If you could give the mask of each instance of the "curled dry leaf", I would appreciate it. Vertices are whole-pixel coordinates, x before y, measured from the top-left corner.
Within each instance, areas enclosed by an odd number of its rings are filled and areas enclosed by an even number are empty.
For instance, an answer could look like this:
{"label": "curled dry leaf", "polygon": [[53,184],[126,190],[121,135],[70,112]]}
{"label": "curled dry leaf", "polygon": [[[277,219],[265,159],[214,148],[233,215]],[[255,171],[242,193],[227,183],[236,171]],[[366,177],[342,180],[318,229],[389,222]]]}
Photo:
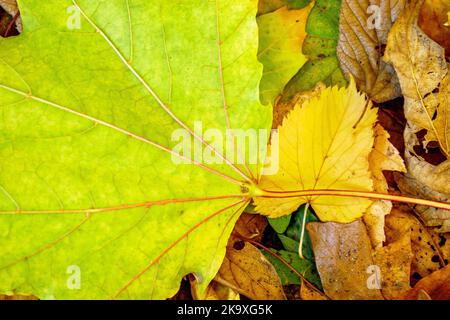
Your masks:
{"label": "curled dry leaf", "polygon": [[421,280],[405,295],[405,299],[413,300],[417,300],[421,290],[425,291],[428,296],[433,300],[450,300],[450,265],[447,266],[433,273],[425,278]]}
{"label": "curled dry leaf", "polygon": [[333,300],[354,300],[358,299],[377,300],[384,299],[379,289],[369,287],[370,278],[371,274],[367,272],[369,267],[374,265],[372,257],[372,247],[364,223],[360,220],[347,224],[341,224],[332,222],[322,223],[316,222],[307,224],[307,228],[311,238],[318,271],[320,275],[325,293]]}
{"label": "curled dry leaf", "polygon": [[232,237],[229,242],[226,255],[222,265],[215,279],[218,282],[238,292],[251,299],[260,300],[264,300],[268,299],[275,300],[282,300],[286,299],[281,282],[275,269],[260,251],[250,243],[238,240]]}
{"label": "curled dry leaf", "polygon": [[[405,172],[406,170],[403,160],[398,151],[389,141],[389,134],[379,123],[375,128],[375,139],[373,149],[369,156],[369,163],[370,169],[374,183],[374,191],[381,193],[387,193],[388,189],[388,184],[382,170],[396,171]],[[374,248],[380,248],[385,239],[384,226],[384,217],[392,210],[392,201],[378,200],[373,203],[368,209],[364,216],[364,221],[368,229],[370,239]]]}
{"label": "curled dry leaf", "polygon": [[391,100],[401,95],[401,91],[396,74],[392,66],[383,61],[383,50],[387,42],[387,36],[394,22],[399,14],[404,8],[406,0],[343,0],[340,15],[340,30],[339,41],[337,49],[337,54],[342,68],[345,73],[354,77],[359,89],[367,93],[371,99],[379,103]]}
{"label": "curled dry leaf", "polygon": [[[327,88],[322,91],[319,98],[313,98],[302,104],[298,104],[287,116],[279,128],[279,171],[274,175],[264,175],[259,183],[259,187],[264,190],[284,191],[316,189],[336,189],[372,191],[373,187],[368,158],[373,145],[373,126],[376,120],[376,109],[372,109],[363,95],[357,92],[355,84],[353,81],[348,88]],[[320,197],[303,197],[287,199],[271,199],[259,198],[254,201],[258,212],[273,217],[289,214],[297,209],[301,204],[309,202],[322,221],[350,222],[360,217],[372,202],[370,200],[345,197],[320,196]]]}

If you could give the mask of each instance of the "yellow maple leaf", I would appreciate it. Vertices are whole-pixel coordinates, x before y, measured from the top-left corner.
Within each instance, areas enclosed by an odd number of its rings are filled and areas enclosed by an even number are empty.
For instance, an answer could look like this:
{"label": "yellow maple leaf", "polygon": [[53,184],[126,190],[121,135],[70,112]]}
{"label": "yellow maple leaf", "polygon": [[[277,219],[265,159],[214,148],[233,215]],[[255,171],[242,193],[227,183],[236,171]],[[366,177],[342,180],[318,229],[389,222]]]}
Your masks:
{"label": "yellow maple leaf", "polygon": [[[279,165],[278,172],[273,175],[262,176],[258,186],[262,190],[281,192],[297,190],[332,189],[339,190],[372,191],[373,185],[368,158],[374,142],[374,134],[373,127],[377,117],[377,109],[372,107],[365,97],[357,91],[353,80],[347,88],[327,88],[323,90],[318,98],[313,98],[296,107],[287,115],[279,129]],[[367,199],[350,197],[320,196],[289,198],[258,198],[254,200],[257,212],[272,217],[277,217],[289,214],[294,211],[303,203],[310,203],[319,217],[323,221],[334,221],[344,223],[350,222],[362,216],[373,201]]]}

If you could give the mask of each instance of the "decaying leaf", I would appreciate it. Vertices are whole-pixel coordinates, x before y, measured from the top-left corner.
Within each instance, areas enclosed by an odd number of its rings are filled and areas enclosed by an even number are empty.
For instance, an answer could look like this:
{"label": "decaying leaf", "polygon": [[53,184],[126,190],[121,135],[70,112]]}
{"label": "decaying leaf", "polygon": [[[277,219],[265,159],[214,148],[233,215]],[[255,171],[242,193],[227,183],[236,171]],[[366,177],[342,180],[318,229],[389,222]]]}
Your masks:
{"label": "decaying leaf", "polygon": [[450,1],[446,0],[426,0],[421,9],[418,22],[419,27],[432,39],[445,48],[447,57],[450,55],[450,26],[445,24],[450,20]]}
{"label": "decaying leaf", "polygon": [[444,53],[444,49],[428,37],[417,25],[417,21],[421,6],[425,0],[412,1],[400,16],[389,34],[385,57],[394,67],[398,75],[405,100],[404,106],[406,119],[408,120],[410,129],[414,132],[424,129],[428,131],[426,142],[438,141],[443,153],[449,155],[450,149],[445,132],[447,128],[433,118],[436,112],[450,117],[448,93],[448,80],[443,82],[438,94],[434,93],[447,73],[448,69]]}
{"label": "decaying leaf", "polygon": [[[439,270],[450,252],[441,250],[443,249],[446,241],[444,237],[443,243],[439,236],[431,230],[422,225],[418,219],[414,217],[414,212],[409,208],[403,206],[400,208],[394,208],[386,220],[386,230],[387,244],[396,243],[406,235],[410,233],[412,257],[410,265],[411,281],[413,284],[422,278],[427,276],[433,272]],[[446,256],[442,255],[445,251]]]}
{"label": "decaying leaf", "polygon": [[421,280],[405,295],[404,299],[417,300],[419,296],[421,290],[425,291],[429,297],[433,300],[450,300],[450,265],[447,266],[433,273],[427,277]]}
{"label": "decaying leaf", "polygon": [[359,300],[366,299],[379,300],[384,299],[377,285],[377,274],[370,268],[374,266],[372,255],[372,247],[364,223],[360,220],[347,224],[342,224],[333,222],[321,223],[317,222],[308,224],[307,228],[312,240],[316,263],[325,293],[333,300]]}
{"label": "decaying leaf", "polygon": [[302,53],[301,48],[306,35],[305,29],[307,18],[314,3],[302,9],[289,11],[287,7],[283,7],[273,12],[259,16],[257,20],[259,28],[259,46],[258,59],[263,63],[264,67],[263,76],[261,80],[260,89],[261,100],[264,104],[273,103],[275,98],[282,92],[284,87],[306,61],[306,57]]}
{"label": "decaying leaf", "polygon": [[275,269],[272,265],[258,249],[251,244],[237,239],[231,238],[227,248],[227,253],[220,269],[215,279],[218,282],[238,292],[251,299],[262,300],[266,299],[281,300],[286,299],[281,282]]}
{"label": "decaying leaf", "polygon": [[337,49],[337,54],[343,70],[347,75],[351,75],[355,80],[359,89],[367,93],[371,99],[379,103],[391,100],[401,95],[401,91],[398,79],[392,66],[383,61],[384,48],[387,42],[387,36],[394,22],[399,14],[405,7],[406,0],[343,0],[340,15],[340,30],[339,43]]}
{"label": "decaying leaf", "polygon": [[[368,158],[373,145],[373,126],[375,122],[377,110],[372,108],[363,95],[358,93],[354,81],[346,88],[326,88],[321,93],[320,98],[313,98],[296,107],[288,115],[279,128],[279,170],[275,175],[263,176],[259,184],[260,188],[264,190],[284,191],[316,189],[329,189],[362,190],[369,191],[373,190]],[[255,199],[256,210],[261,213],[273,217],[289,214],[294,211],[303,203],[310,202],[316,213],[322,221],[350,222],[360,217],[372,202],[364,199],[341,197],[321,196],[285,199],[267,199],[261,198]]]}
{"label": "decaying leaf", "polygon": [[322,301],[329,300],[326,295],[320,293],[315,290],[308,285],[304,283],[302,283],[302,285],[300,287],[300,299],[305,300],[311,300]]}
{"label": "decaying leaf", "polygon": [[[374,191],[381,193],[388,193],[388,185],[382,170],[384,170],[405,172],[406,170],[403,160],[399,154],[398,150],[389,142],[389,133],[379,124],[374,128],[375,136],[374,147],[369,156],[369,164],[374,184]],[[392,210],[392,202],[385,200],[377,200],[368,209],[363,218],[368,230],[371,241],[374,248],[380,248],[385,239],[384,228],[384,217]]]}
{"label": "decaying leaf", "polygon": [[[420,28],[417,23],[420,10],[424,0],[411,2],[400,16],[389,34],[385,57],[394,67],[398,75],[405,100],[404,109],[406,118],[408,122],[404,133],[405,141],[405,158],[408,174],[404,177],[398,179],[400,189],[403,193],[435,200],[447,201],[450,195],[450,160],[448,160],[450,153],[450,136],[449,132],[450,114],[450,96],[448,68],[443,48],[427,36]],[[422,146],[416,134],[423,130],[427,131],[422,144],[425,148],[433,148],[433,143],[438,145],[442,153],[446,156],[447,160],[437,165],[429,163],[417,154],[414,148]],[[432,208],[417,207],[417,210],[428,225],[442,225],[441,231],[450,230],[450,223],[448,219],[448,212]]]}
{"label": "decaying leaf", "polygon": [[[395,175],[395,179],[400,190],[406,195],[419,197],[421,198],[446,202],[450,201],[450,197],[446,194],[433,190],[432,187],[435,181],[438,181],[437,186],[447,186],[447,184],[444,185],[445,178],[449,171],[448,166],[448,162],[442,163],[447,165],[440,170],[440,165],[436,167],[410,156],[410,161],[412,165],[418,165],[417,169],[413,167],[413,171],[404,175]],[[450,232],[450,212],[446,210],[430,207],[417,205],[412,208],[421,216],[428,226],[440,227],[438,232]],[[438,178],[440,172],[442,176]],[[422,174],[428,174],[428,176],[424,175]],[[421,170],[425,168],[427,170]]]}
{"label": "decaying leaf", "polygon": [[386,228],[390,236],[387,244],[383,247],[377,248],[374,252],[374,263],[380,268],[381,274],[381,288],[383,296],[387,299],[399,299],[405,295],[410,288],[411,265],[413,257],[411,242],[412,229],[410,226],[412,221],[403,219],[400,222],[396,216],[392,217],[388,216],[386,223]]}
{"label": "decaying leaf", "polygon": [[233,231],[233,235],[245,239],[251,239],[258,242],[262,239],[263,233],[267,225],[267,219],[261,215],[255,214],[251,214],[244,212],[239,218],[236,223]]}

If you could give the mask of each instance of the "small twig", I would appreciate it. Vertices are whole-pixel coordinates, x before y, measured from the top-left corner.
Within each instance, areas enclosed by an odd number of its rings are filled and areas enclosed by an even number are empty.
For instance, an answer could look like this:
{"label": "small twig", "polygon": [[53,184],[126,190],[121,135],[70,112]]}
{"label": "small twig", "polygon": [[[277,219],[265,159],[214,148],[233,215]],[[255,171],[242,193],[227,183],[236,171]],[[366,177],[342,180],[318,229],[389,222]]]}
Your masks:
{"label": "small twig", "polygon": [[306,222],[306,218],[310,203],[306,203],[303,214],[302,225],[298,252],[301,259],[305,259],[304,258],[302,251],[304,236],[305,226]]}

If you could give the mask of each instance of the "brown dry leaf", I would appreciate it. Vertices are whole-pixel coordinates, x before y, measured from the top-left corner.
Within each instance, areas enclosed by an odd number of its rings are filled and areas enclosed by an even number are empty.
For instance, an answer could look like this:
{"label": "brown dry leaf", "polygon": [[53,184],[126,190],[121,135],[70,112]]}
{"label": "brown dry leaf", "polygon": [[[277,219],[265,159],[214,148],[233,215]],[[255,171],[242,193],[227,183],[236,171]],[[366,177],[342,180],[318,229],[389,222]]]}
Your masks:
{"label": "brown dry leaf", "polygon": [[406,0],[343,0],[340,14],[339,41],[337,49],[337,54],[342,68],[345,73],[354,77],[359,89],[367,93],[371,99],[379,103],[391,100],[402,95],[397,76],[392,66],[383,61],[383,50],[387,42],[387,36],[391,28],[393,23],[405,6]]}
{"label": "brown dry leaf", "polygon": [[404,299],[413,300],[417,300],[421,290],[425,291],[429,297],[433,300],[450,300],[450,265],[447,266],[433,273],[425,278],[421,280],[405,295]]}
{"label": "brown dry leaf", "polygon": [[318,293],[317,290],[312,289],[311,287],[304,282],[303,282],[301,286],[300,287],[300,299],[303,300],[314,300],[321,301],[328,300],[326,296],[323,294]]}
{"label": "brown dry leaf", "polygon": [[417,21],[421,5],[423,4],[424,0],[412,1],[400,16],[389,34],[385,56],[386,60],[392,64],[397,72],[405,100],[405,116],[409,123],[409,127],[414,133],[424,129],[428,130],[426,142],[435,141],[439,142],[442,152],[449,156],[449,139],[445,133],[446,127],[439,125],[440,122],[433,121],[433,116],[436,111],[442,115],[450,116],[448,101],[448,90],[444,87],[448,86],[448,80],[444,82],[438,93],[432,92],[437,89],[447,73],[448,69],[444,53],[444,49],[427,36],[417,25]]}
{"label": "brown dry leaf", "polygon": [[260,251],[255,247],[252,244],[238,240],[232,237],[228,244],[226,256],[220,269],[215,279],[218,282],[230,288],[251,299],[258,300],[284,300],[286,299],[280,279],[275,269]]}
{"label": "brown dry leaf", "polygon": [[374,263],[381,268],[381,284],[383,296],[387,299],[398,299],[404,296],[410,288],[410,281],[411,265],[413,256],[411,246],[411,236],[412,230],[410,227],[411,221],[406,220],[406,223],[396,223],[400,221],[389,217],[386,220],[386,228],[389,233],[389,244],[376,250],[374,254]]}
{"label": "brown dry leaf", "polygon": [[[413,101],[405,101],[405,107],[412,109],[415,105],[418,110],[424,109],[421,103],[425,96],[429,94],[438,87],[447,72],[447,65],[445,59],[443,48],[436,43],[431,39],[418,27],[417,23],[419,12],[424,0],[413,1],[406,8],[397,20],[388,36],[388,41],[385,53],[385,60],[393,65],[397,72],[405,99]],[[417,125],[427,129],[430,125],[426,110],[419,111],[415,118],[411,118],[412,114],[409,110],[405,110],[407,119],[414,122]]]}
{"label": "brown dry leaf", "polygon": [[334,300],[353,300],[357,299],[372,300],[379,300],[383,298],[379,289],[369,289],[368,281],[370,276],[367,272],[369,267],[374,265],[372,257],[372,247],[364,224],[361,220],[357,220],[349,224],[342,224],[331,222],[324,223],[314,222],[307,225],[308,232],[311,238],[317,267],[321,278],[324,290],[328,297]]}
{"label": "brown dry leaf", "polygon": [[232,289],[215,281],[211,282],[205,292],[204,296],[200,296],[198,289],[198,283],[194,276],[189,277],[191,288],[191,293],[194,300],[240,300],[240,296],[239,293]]}
{"label": "brown dry leaf", "polygon": [[[386,220],[386,235],[388,244],[397,242],[403,235],[410,233],[411,245],[413,256],[411,263],[411,280],[413,284],[418,280],[440,269],[441,267],[440,255],[444,256],[441,248],[444,248],[445,243],[440,238],[434,231],[423,226],[419,220],[414,215],[411,209],[406,206],[402,206],[399,208],[395,207]],[[450,247],[447,247],[445,255],[450,254]]]}
{"label": "brown dry leaf", "polygon": [[[440,166],[433,166],[425,162],[413,157],[410,157],[410,166],[413,169],[405,175],[394,175],[398,186],[402,193],[406,195],[414,196],[426,199],[435,200],[445,202],[450,202],[450,197],[446,194],[433,190],[434,183],[429,182],[426,180],[431,180],[438,181],[437,186],[444,185],[444,181],[435,177],[441,175],[445,178],[449,171],[448,167],[449,161],[445,161],[446,167]],[[415,205],[417,206],[413,206],[415,212],[417,212],[427,225],[433,227],[441,227],[437,230],[442,233],[450,232],[450,212],[446,210],[430,207]]]}
{"label": "brown dry leaf", "polygon": [[[0,0],[0,6],[9,14],[14,17],[18,12],[17,0]],[[23,31],[21,18],[19,16],[16,21],[16,25],[17,31],[21,33]]]}
{"label": "brown dry leaf", "polygon": [[[380,193],[388,193],[388,185],[382,170],[405,172],[406,170],[404,163],[397,149],[390,143],[389,139],[390,135],[379,123],[374,129],[375,137],[374,146],[372,151],[369,156],[369,164],[372,174],[372,178],[374,182],[374,191]],[[368,209],[363,218],[368,230],[371,241],[374,248],[380,248],[385,240],[384,227],[385,216],[391,211],[392,207],[391,201],[380,200],[374,202]]]}
{"label": "brown dry leaf", "polygon": [[[443,48],[427,36],[420,28],[417,23],[420,10],[424,0],[412,2],[404,11],[395,24],[389,35],[385,58],[396,68],[405,99],[404,109],[406,118],[408,122],[404,133],[405,141],[405,158],[408,174],[404,177],[397,179],[401,191],[405,194],[441,201],[448,201],[450,194],[450,159],[436,165],[426,162],[424,158],[420,157],[413,148],[421,145],[416,134],[420,131],[426,130],[425,140],[422,146],[431,147],[437,142],[441,151],[448,159],[450,154],[450,136],[449,132],[450,114],[450,78]],[[450,215],[448,211],[417,206],[415,209],[429,225],[441,226],[441,232],[450,231]]]}
{"label": "brown dry leaf", "polygon": [[252,214],[244,212],[239,218],[235,225],[233,232],[233,235],[242,238],[247,239],[251,239],[257,242],[261,241],[264,231],[268,223],[266,217],[256,214]]}
{"label": "brown dry leaf", "polygon": [[421,9],[419,17],[419,25],[424,32],[431,38],[445,48],[446,52],[446,55],[450,55],[450,28],[444,25],[449,19],[450,5],[450,1],[446,0],[426,0],[424,4]]}
{"label": "brown dry leaf", "polygon": [[392,300],[401,298],[410,288],[410,269],[412,257],[410,234],[406,234],[398,241],[376,250],[374,254],[374,261],[376,266],[380,267],[381,273],[381,288],[383,296],[387,299]]}

